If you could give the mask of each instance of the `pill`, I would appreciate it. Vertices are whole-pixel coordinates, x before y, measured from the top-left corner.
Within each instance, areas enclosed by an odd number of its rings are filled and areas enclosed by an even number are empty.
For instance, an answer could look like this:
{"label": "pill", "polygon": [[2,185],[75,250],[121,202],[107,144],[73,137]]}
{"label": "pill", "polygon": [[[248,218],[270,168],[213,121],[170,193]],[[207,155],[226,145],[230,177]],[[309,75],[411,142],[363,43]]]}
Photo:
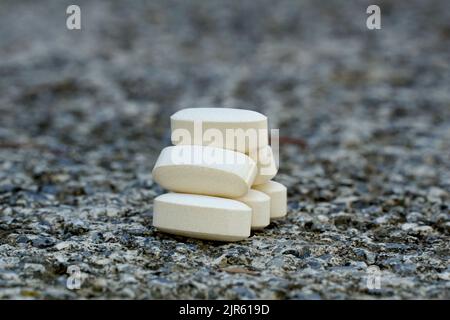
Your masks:
{"label": "pill", "polygon": [[251,208],[243,203],[235,200],[202,195],[172,193],[169,193],[158,196],[154,201],[153,224],[158,230],[172,234],[208,240],[227,241],[237,241],[242,240],[250,236],[252,213]]}
{"label": "pill", "polygon": [[247,153],[251,150],[268,145],[268,124],[267,117],[260,113],[254,111],[248,110],[228,108],[189,108],[178,111],[171,116],[171,127],[172,133],[171,137],[173,145],[204,145],[217,147]]}
{"label": "pill", "polygon": [[276,175],[278,170],[273,152],[271,146],[266,146],[261,148],[250,151],[249,155],[257,164],[257,173],[253,185],[263,184],[269,181]]}
{"label": "pill", "polygon": [[251,228],[256,230],[257,229],[262,229],[270,224],[270,197],[264,193],[256,190],[250,189],[248,193],[242,197],[236,199],[236,200],[244,203],[249,206],[252,210],[252,215]]}
{"label": "pill", "polygon": [[152,172],[153,179],[164,188],[176,192],[195,194],[200,194],[233,198],[239,197],[245,195],[248,191],[254,180],[256,173],[256,163],[245,154],[229,150],[205,146],[192,146],[173,146],[163,149],[158,159]]}
{"label": "pill", "polygon": [[271,211],[270,215],[271,219],[281,218],[286,215],[287,211],[287,188],[280,183],[274,181],[270,181],[264,184],[253,186],[253,189],[260,191],[266,194],[270,197],[271,207]]}

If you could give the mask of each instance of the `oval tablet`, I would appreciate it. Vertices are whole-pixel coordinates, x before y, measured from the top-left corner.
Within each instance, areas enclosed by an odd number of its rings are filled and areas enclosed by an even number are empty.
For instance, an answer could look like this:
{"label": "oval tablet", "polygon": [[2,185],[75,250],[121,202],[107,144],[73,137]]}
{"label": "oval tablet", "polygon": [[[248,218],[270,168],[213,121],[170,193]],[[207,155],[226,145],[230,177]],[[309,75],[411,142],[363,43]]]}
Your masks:
{"label": "oval tablet", "polygon": [[189,108],[178,111],[171,116],[172,143],[175,145],[204,145],[217,147],[247,153],[251,150],[268,145],[268,126],[267,117],[260,113],[254,111],[248,110],[228,108]]}
{"label": "oval tablet", "polygon": [[233,198],[245,195],[248,191],[254,180],[256,172],[256,163],[244,154],[228,150],[218,148],[203,146],[173,146],[163,149],[158,159],[152,172],[153,179],[163,187],[171,191],[185,193],[218,196]]}
{"label": "oval tablet", "polygon": [[270,209],[271,211],[270,202],[270,197],[262,192],[256,190],[250,189],[248,193],[242,197],[234,199],[241,202],[247,205],[252,209],[252,217],[251,228],[256,230],[257,229],[262,229],[270,224]]}
{"label": "oval tablet", "polygon": [[256,150],[250,151],[249,156],[251,158],[257,163],[257,173],[253,185],[263,184],[269,181],[276,175],[278,170],[273,152],[271,146],[266,146]]}
{"label": "oval tablet", "polygon": [[173,234],[208,240],[227,241],[237,241],[242,240],[250,236],[251,222],[252,215],[251,210],[248,206],[236,200],[200,195],[169,193],[157,197],[154,201],[153,226],[161,231]]}
{"label": "oval tablet", "polygon": [[255,186],[253,188],[266,194],[270,197],[271,201],[271,219],[281,218],[286,215],[287,211],[287,188],[280,183],[273,181],[266,182],[268,183]]}

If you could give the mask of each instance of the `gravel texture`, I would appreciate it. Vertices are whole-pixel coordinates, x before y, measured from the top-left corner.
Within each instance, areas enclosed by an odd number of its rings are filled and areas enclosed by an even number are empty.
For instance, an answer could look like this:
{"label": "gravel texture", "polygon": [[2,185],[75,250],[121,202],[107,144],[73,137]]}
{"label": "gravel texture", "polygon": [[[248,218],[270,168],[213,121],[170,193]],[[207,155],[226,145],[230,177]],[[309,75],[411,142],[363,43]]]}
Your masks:
{"label": "gravel texture", "polygon": [[[82,31],[68,31],[65,26],[67,1],[4,1],[0,3],[0,298],[146,298],[247,299],[450,298],[450,5],[448,1],[381,1],[382,30],[370,31],[365,26],[367,1],[117,1],[77,1],[82,11]],[[281,128],[281,169],[276,179],[289,187],[288,215],[247,240],[229,244],[201,241],[157,233],[152,226],[152,199],[164,191],[152,182],[151,170],[161,148],[169,144],[169,115],[180,108],[200,106],[223,106],[255,109],[268,115],[272,128]],[[67,269],[73,264],[81,269],[83,281],[79,290],[66,289]],[[380,268],[381,288],[372,290],[367,287],[368,266]]]}

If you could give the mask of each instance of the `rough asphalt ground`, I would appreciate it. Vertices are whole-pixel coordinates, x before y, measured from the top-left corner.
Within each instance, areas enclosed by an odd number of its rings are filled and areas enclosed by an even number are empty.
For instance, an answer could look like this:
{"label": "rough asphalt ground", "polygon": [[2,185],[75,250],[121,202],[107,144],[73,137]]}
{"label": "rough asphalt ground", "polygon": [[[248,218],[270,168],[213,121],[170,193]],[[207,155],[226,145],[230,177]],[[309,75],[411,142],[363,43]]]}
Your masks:
{"label": "rough asphalt ground", "polygon": [[[11,1],[0,1],[0,298],[228,298],[247,299],[450,298],[450,7],[449,1],[400,1],[378,2],[382,10],[382,30],[370,31],[365,26],[367,1],[127,1],[78,1],[82,10],[82,31],[68,31],[65,26],[67,1]],[[152,182],[151,169],[160,150],[169,143],[169,116],[177,109],[199,106],[223,106],[255,109],[268,115],[272,128],[281,128],[281,169],[276,179],[289,187],[289,215],[243,242],[229,244],[205,242],[157,233],[152,226],[152,199],[164,191]],[[80,267],[83,278],[80,291],[66,289],[67,269],[72,265]],[[369,290],[366,283],[370,265],[380,268],[381,290]]]}

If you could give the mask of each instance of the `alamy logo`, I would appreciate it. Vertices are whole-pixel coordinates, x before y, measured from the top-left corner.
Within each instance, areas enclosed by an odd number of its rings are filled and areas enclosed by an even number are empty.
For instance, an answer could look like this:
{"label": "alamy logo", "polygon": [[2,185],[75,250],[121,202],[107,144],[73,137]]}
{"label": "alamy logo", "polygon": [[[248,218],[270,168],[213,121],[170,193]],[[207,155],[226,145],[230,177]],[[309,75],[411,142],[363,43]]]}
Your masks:
{"label": "alamy logo", "polygon": [[378,266],[372,265],[367,268],[367,280],[366,284],[368,289],[371,290],[380,290],[381,288],[381,272]]}
{"label": "alamy logo", "polygon": [[69,5],[66,10],[66,14],[70,15],[66,18],[66,25],[67,29],[72,30],[80,30],[81,28],[81,10],[79,6],[77,5]]}
{"label": "alamy logo", "polygon": [[[192,147],[175,149],[170,153],[171,161],[179,165],[188,163],[195,164],[225,164],[229,165],[242,164],[255,161],[259,166],[260,173],[264,175],[269,175],[276,171],[279,166],[279,129],[257,129],[251,128],[245,129],[222,129],[214,127],[209,127],[205,129],[202,121],[194,121],[193,127],[189,129],[183,128],[177,128],[172,131],[171,139],[174,145],[190,146],[195,145]],[[271,148],[259,148],[259,146],[267,145],[270,133]],[[239,153],[229,152],[225,152],[221,149],[234,150]],[[249,157],[243,157],[240,153],[246,153]],[[199,146],[207,146],[213,148],[203,148]]]}
{"label": "alamy logo", "polygon": [[71,265],[67,268],[67,272],[70,276],[67,279],[66,283],[66,287],[71,290],[77,290],[81,288],[81,280],[82,280],[81,276],[81,272],[79,267],[75,265]]}
{"label": "alamy logo", "polygon": [[369,30],[380,29],[381,29],[381,10],[379,6],[377,5],[371,5],[367,7],[366,13],[371,15],[367,18],[366,23],[366,25]]}

